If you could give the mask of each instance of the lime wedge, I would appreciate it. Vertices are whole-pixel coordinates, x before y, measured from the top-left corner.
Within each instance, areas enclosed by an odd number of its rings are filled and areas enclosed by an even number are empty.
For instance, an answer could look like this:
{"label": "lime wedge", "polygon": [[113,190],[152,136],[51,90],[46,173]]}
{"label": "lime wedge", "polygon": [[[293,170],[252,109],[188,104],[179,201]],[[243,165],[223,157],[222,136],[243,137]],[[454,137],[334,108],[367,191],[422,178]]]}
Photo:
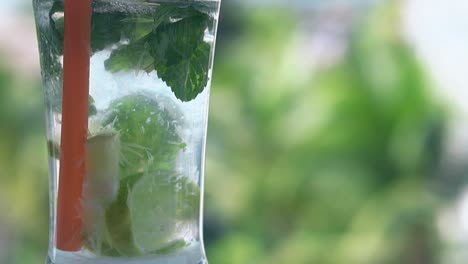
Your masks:
{"label": "lime wedge", "polygon": [[198,219],[199,189],[197,185],[186,178],[168,171],[158,171],[150,173],[133,175],[122,180],[117,200],[109,206],[106,212],[106,224],[109,243],[102,248],[110,248],[125,256],[135,256],[154,253],[161,254],[167,254],[181,248],[183,239],[178,234],[180,223]]}
{"label": "lime wedge", "polygon": [[118,252],[119,255],[128,256],[137,256],[142,254],[141,250],[136,246],[132,230],[132,221],[129,208],[127,204],[129,191],[142,176],[142,174],[136,174],[121,180],[120,188],[118,194],[117,200],[112,203],[107,209],[105,213],[105,222],[106,226],[107,242],[103,248],[107,248],[107,252]]}
{"label": "lime wedge", "polygon": [[174,181],[174,177],[166,172],[160,171],[143,176],[130,192],[129,195],[128,205],[130,210],[132,220],[132,228],[135,240],[139,248],[146,252],[151,252],[164,247],[171,242],[171,236],[176,232],[177,214],[177,197],[178,193]]}
{"label": "lime wedge", "polygon": [[137,182],[129,193],[128,206],[130,210],[133,234],[137,247],[146,253],[157,252],[167,252],[171,249],[178,249],[170,246],[178,245],[182,244],[174,242],[183,240],[178,229],[188,220],[198,220],[199,189],[197,185],[187,180],[187,178],[167,171],[158,171],[145,175]]}

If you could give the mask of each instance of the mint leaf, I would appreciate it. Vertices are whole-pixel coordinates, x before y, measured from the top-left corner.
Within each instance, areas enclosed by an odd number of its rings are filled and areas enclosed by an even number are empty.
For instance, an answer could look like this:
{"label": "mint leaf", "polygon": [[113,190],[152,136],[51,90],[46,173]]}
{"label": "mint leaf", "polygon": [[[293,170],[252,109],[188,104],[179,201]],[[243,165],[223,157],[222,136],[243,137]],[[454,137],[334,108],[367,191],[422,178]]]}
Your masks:
{"label": "mint leaf", "polygon": [[[108,71],[114,72],[133,69],[149,72],[155,69],[158,75],[172,90],[177,98],[183,101],[189,101],[195,98],[207,86],[210,49],[210,45],[204,41],[204,36],[210,17],[191,6],[183,8],[174,5],[166,4],[157,9],[153,23],[153,30],[145,36],[124,45],[113,51],[109,59],[105,61],[105,66]],[[149,20],[143,19],[128,19],[123,21],[135,21],[148,26]]]}
{"label": "mint leaf", "polygon": [[108,71],[115,72],[123,70],[126,71],[134,69],[143,69],[147,72],[151,72],[154,68],[153,63],[153,59],[149,52],[149,44],[146,40],[142,40],[123,46],[116,50],[112,52],[110,58],[105,61],[105,66]]}
{"label": "mint leaf", "polygon": [[[120,12],[104,13],[93,12],[92,16],[91,31],[91,51],[96,52],[102,50],[109,46],[119,42],[121,38],[121,32],[124,25],[123,19],[126,17],[125,13]],[[60,49],[58,54],[63,55],[64,35],[64,6],[63,1],[55,1],[53,4],[49,14],[50,18],[53,38],[54,42]]]}
{"label": "mint leaf", "polygon": [[208,20],[209,17],[205,14],[199,12],[192,8],[189,8],[198,15],[192,15],[172,23],[166,23],[159,26],[154,32],[151,37],[151,52],[155,60],[156,65],[161,63],[169,65],[176,64],[183,60],[188,59],[203,41],[205,29],[207,28]]}
{"label": "mint leaf", "polygon": [[151,53],[154,59],[154,66],[160,78],[169,85],[177,98],[183,101],[189,101],[193,99],[200,93],[201,93],[207,84],[208,78],[208,73],[210,45],[203,41],[205,29],[207,28],[209,19],[208,15],[199,12],[193,8],[189,8],[192,15],[177,22],[168,24],[164,24],[157,28],[157,29],[151,37]]}
{"label": "mint leaf", "polygon": [[96,13],[94,12],[92,16],[91,41],[91,48],[93,52],[99,51],[104,49],[109,46],[114,44],[120,41],[121,37],[121,31],[123,27],[123,23],[122,21],[126,16],[125,14],[120,12],[108,13]]}
{"label": "mint leaf", "polygon": [[89,104],[88,111],[88,116],[93,116],[97,114],[97,109],[95,105],[95,102],[92,96],[90,94],[89,98],[88,103],[89,101],[88,106]]}
{"label": "mint leaf", "polygon": [[52,42],[54,46],[58,49],[56,54],[63,54],[64,31],[64,3],[61,1],[55,1],[53,4],[49,14],[51,33]]}
{"label": "mint leaf", "polygon": [[195,98],[198,94],[202,92],[206,86],[208,81],[208,69],[210,48],[209,44],[202,42],[197,48],[189,57],[180,61],[176,64],[170,65],[157,65],[158,74],[172,89],[177,98],[183,101],[189,101]]}
{"label": "mint leaf", "polygon": [[184,19],[193,17],[198,16],[206,16],[205,12],[201,12],[197,7],[197,5],[179,5],[167,3],[165,4],[161,4],[157,10],[154,14],[154,29],[163,24],[170,24]]}
{"label": "mint leaf", "polygon": [[129,40],[130,44],[143,38],[149,34],[155,28],[154,23],[154,19],[150,16],[132,16],[126,18],[122,20],[123,24],[122,33],[122,37]]}
{"label": "mint leaf", "polygon": [[106,116],[103,122],[103,126],[111,126],[117,131],[119,131],[122,144],[122,156],[120,164],[122,177],[138,173],[160,169],[172,169],[178,152],[185,147],[177,131],[178,120],[176,114],[173,109],[177,109],[170,100],[164,97],[158,97],[157,100],[141,94],[136,95],[130,95],[119,99],[111,103],[109,112]]}

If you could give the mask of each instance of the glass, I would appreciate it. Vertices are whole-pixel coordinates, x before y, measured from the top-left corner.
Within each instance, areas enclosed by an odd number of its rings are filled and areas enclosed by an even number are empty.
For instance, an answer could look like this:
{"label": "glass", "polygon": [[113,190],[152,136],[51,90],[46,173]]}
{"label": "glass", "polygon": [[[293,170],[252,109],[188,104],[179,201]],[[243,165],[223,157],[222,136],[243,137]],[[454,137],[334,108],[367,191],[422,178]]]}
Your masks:
{"label": "glass", "polygon": [[[73,30],[73,24],[86,22],[86,17],[76,16],[78,11],[66,8],[68,0],[33,0],[39,45],[46,106],[50,177],[50,239],[47,263],[182,263],[191,264],[206,263],[202,235],[204,157],[210,88],[215,41],[220,4],[220,0],[182,1],[154,0],[92,0],[90,8],[90,41]],[[68,152],[73,141],[85,153],[78,162],[69,160]],[[74,117],[86,113],[85,138],[80,142],[80,131],[74,131],[80,121]],[[89,56],[83,62],[84,68],[79,68],[79,44],[89,48]],[[75,93],[85,91],[86,108],[79,106],[80,96]],[[80,190],[75,203],[70,202],[74,194],[70,191]],[[67,52],[67,41],[74,37],[70,48]]]}

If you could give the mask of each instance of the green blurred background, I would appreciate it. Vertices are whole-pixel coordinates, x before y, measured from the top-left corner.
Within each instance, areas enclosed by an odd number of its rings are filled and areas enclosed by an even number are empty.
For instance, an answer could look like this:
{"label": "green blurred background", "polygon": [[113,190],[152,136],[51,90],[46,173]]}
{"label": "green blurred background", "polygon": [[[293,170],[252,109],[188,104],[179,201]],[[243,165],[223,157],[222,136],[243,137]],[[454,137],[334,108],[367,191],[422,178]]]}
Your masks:
{"label": "green blurred background", "polygon": [[[207,154],[205,214],[205,242],[210,263],[215,264],[448,264],[468,264],[468,133],[466,93],[468,82],[462,71],[468,67],[466,27],[468,6],[464,0],[326,1],[242,1],[224,0],[222,9],[212,90]],[[0,5],[0,208],[0,263],[13,264],[43,263],[47,252],[48,234],[48,187],[44,111],[31,6],[29,1],[4,1]]]}

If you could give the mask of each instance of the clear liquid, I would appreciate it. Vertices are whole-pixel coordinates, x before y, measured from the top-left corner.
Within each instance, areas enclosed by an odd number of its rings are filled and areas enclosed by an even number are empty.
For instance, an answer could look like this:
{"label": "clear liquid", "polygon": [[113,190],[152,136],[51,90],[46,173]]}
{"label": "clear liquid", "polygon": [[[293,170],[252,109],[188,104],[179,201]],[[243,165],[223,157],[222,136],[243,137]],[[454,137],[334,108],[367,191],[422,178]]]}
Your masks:
{"label": "clear liquid", "polygon": [[[97,167],[86,175],[83,197],[83,249],[78,252],[64,252],[56,248],[55,237],[59,159],[63,71],[63,37],[62,26],[64,14],[59,1],[49,0],[35,0],[34,4],[41,58],[42,75],[47,109],[51,200],[50,241],[48,263],[206,263],[201,234],[201,213],[202,207],[204,156],[210,84],[219,1],[170,1],[102,0],[93,2],[92,52],[90,63],[90,106],[88,150],[88,167]],[[198,39],[188,31],[197,29],[189,23],[185,33],[173,25],[194,15],[204,18],[203,39],[196,49],[187,49],[190,43],[178,41],[184,36],[190,40]],[[184,76],[199,91],[186,96],[177,91],[182,82],[178,82],[180,76]],[[164,17],[164,27],[155,28],[155,20],[169,3],[173,16]],[[158,49],[173,31],[177,33],[172,38],[174,49]],[[140,49],[133,49],[129,55],[124,52],[125,48],[149,38]],[[132,232],[132,238],[122,241],[112,236],[118,232]],[[131,222],[119,223],[119,210],[129,212]],[[209,49],[206,59],[195,50]],[[168,61],[158,62],[165,55]],[[124,201],[117,201],[123,192]],[[200,80],[201,72],[208,77]],[[125,54],[123,64],[118,60]]]}
{"label": "clear liquid", "polygon": [[173,254],[156,256],[138,257],[131,258],[121,257],[117,258],[113,257],[96,257],[95,255],[84,252],[65,252],[58,250],[56,252],[54,261],[49,257],[46,264],[64,263],[69,264],[207,264],[206,259],[203,254],[203,250],[201,247],[200,243],[193,243],[193,244]]}

